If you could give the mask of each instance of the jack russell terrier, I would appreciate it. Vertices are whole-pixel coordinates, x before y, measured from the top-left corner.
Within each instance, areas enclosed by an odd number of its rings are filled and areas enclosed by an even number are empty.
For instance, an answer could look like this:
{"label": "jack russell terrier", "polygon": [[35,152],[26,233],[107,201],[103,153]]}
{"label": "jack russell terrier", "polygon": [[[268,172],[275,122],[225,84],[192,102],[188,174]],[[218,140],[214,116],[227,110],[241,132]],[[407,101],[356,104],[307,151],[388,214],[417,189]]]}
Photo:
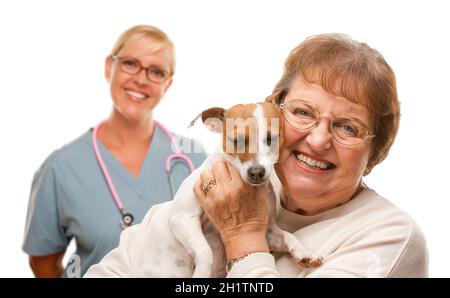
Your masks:
{"label": "jack russell terrier", "polygon": [[[215,162],[221,160],[227,160],[238,169],[243,180],[262,191],[267,192],[269,198],[269,219],[267,237],[268,244],[271,251],[283,252],[288,253],[301,265],[305,267],[314,267],[321,264],[322,258],[315,258],[310,255],[295,236],[281,229],[275,221],[277,201],[279,203],[280,184],[273,171],[274,165],[277,161],[280,147],[283,141],[281,115],[278,109],[274,104],[267,102],[253,104],[237,105],[227,110],[220,108],[212,108],[204,111],[192,121],[191,126],[199,116],[205,125],[212,131],[222,134],[221,152],[210,155],[201,166],[190,175],[181,185],[173,200],[154,213],[150,225],[145,228],[145,234],[152,238],[150,247],[146,246],[144,251],[134,254],[142,257],[142,261],[138,259],[133,261],[134,265],[146,264],[145,268],[139,268],[140,275],[155,277],[225,277],[226,258],[224,248],[220,236],[204,213],[193,193],[193,186],[200,177],[200,173],[206,169],[211,169]],[[152,266],[148,266],[148,256],[152,258]],[[212,185],[205,184],[203,190]]]}

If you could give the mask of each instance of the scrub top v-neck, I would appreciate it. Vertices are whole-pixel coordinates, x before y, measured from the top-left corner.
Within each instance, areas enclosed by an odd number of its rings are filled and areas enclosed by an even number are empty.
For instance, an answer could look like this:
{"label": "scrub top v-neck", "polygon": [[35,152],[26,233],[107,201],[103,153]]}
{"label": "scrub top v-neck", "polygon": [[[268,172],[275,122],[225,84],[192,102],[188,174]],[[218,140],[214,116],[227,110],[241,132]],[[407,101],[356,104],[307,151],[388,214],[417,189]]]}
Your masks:
{"label": "scrub top v-neck", "polygon": [[[93,264],[98,263],[105,254],[118,245],[121,231],[120,220],[121,216],[115,204],[95,156],[92,144],[92,129],[88,131],[74,141],[51,154],[35,174],[32,185],[28,210],[23,250],[28,254],[34,256],[44,256],[64,251],[73,238],[76,242],[76,254],[80,257],[81,275]],[[170,141],[161,129],[155,125],[155,131],[143,164],[136,178],[98,141],[99,149],[105,163],[126,211],[133,214],[135,223],[139,223],[151,206],[171,199],[169,185],[165,170],[166,158],[172,153]],[[189,170],[183,162],[175,161],[172,168],[172,178],[176,190],[189,174]],[[203,150],[199,153],[185,153],[197,168],[206,157]],[[191,148],[202,148],[192,140],[184,139],[189,144],[193,144]]]}

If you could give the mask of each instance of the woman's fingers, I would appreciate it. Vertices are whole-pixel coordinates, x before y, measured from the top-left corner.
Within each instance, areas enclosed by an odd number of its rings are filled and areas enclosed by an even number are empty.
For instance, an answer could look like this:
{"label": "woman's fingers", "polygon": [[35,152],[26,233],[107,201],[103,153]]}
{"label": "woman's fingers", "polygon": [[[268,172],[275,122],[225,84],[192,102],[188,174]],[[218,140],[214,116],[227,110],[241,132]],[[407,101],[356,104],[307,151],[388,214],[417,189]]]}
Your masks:
{"label": "woman's fingers", "polygon": [[212,167],[212,172],[214,176],[219,178],[219,182],[221,182],[228,183],[231,179],[231,178],[228,167],[226,165],[225,161],[221,161],[214,163]]}
{"label": "woman's fingers", "polygon": [[[217,186],[216,176],[211,170],[204,170],[200,175],[201,186],[200,186],[202,191],[205,195],[207,197],[210,192],[214,191]],[[221,177],[222,176],[217,176],[217,177]]]}
{"label": "woman's fingers", "polygon": [[231,180],[241,181],[242,179],[240,175],[240,174],[239,170],[234,167],[229,161],[225,162],[228,172],[231,178]]}
{"label": "woman's fingers", "polygon": [[200,178],[195,184],[194,189],[194,193],[205,213],[213,224],[223,239],[231,239],[241,232],[260,232],[266,230],[268,217],[267,204],[260,199],[264,197],[264,190],[258,192],[256,188],[245,183],[241,178],[238,170],[229,162],[222,161],[214,164],[211,170],[205,170],[200,174]]}
{"label": "woman's fingers", "polygon": [[239,187],[242,180],[239,172],[230,162],[226,161],[221,161],[215,163],[212,168],[212,172],[213,174],[217,179],[218,184],[222,185],[224,184],[229,186],[230,185],[234,187]]}
{"label": "woman's fingers", "polygon": [[215,176],[211,170],[205,170],[200,173],[200,179],[203,183],[204,182],[211,180],[215,180]]}
{"label": "woman's fingers", "polygon": [[204,192],[202,188],[203,186],[202,180],[200,179],[198,179],[194,186],[193,191],[195,196],[199,202],[202,206],[204,205],[207,199],[207,195]]}

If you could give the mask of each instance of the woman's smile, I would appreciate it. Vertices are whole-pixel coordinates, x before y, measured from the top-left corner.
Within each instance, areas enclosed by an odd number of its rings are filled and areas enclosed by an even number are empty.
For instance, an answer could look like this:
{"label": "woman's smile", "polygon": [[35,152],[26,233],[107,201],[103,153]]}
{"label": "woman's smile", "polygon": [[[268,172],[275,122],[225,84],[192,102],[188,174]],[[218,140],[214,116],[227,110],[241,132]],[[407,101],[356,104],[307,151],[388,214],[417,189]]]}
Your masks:
{"label": "woman's smile", "polygon": [[303,152],[297,151],[293,151],[293,154],[298,161],[299,161],[302,168],[306,168],[307,170],[312,171],[315,173],[322,173],[333,169],[336,168],[336,165],[328,161],[321,159],[315,158]]}
{"label": "woman's smile", "polygon": [[148,99],[149,96],[147,94],[143,93],[130,89],[125,88],[125,93],[127,96],[127,98],[134,102],[141,103],[147,99]]}
{"label": "woman's smile", "polygon": [[315,177],[321,177],[326,176],[333,173],[336,167],[333,163],[323,160],[313,158],[308,155],[299,151],[292,151],[292,153],[283,163],[284,163],[283,167],[290,166],[293,171],[298,173],[296,174],[302,176]]}

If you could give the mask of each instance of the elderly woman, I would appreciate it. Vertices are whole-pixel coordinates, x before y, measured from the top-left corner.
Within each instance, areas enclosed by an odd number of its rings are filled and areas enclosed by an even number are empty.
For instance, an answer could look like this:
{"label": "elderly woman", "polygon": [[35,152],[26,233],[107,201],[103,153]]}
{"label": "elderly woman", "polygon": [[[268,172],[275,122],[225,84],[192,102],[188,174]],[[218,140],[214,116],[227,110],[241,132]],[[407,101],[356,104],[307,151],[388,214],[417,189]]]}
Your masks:
{"label": "elderly woman", "polygon": [[[29,256],[31,268],[37,277],[81,276],[91,265],[100,261],[104,255],[117,246],[122,228],[140,222],[149,208],[155,204],[172,199],[172,195],[194,167],[200,165],[206,157],[204,153],[191,153],[173,158],[175,138],[162,124],[154,120],[153,111],[162,99],[172,83],[175,66],[174,46],[166,34],[154,26],[142,25],[130,28],[121,35],[105,61],[105,77],[108,83],[112,100],[112,111],[108,118],[94,129],[87,130],[78,138],[50,155],[35,175],[31,191],[23,249]],[[76,243],[76,255],[80,259],[69,260],[70,268],[63,266],[61,261],[72,238]],[[172,160],[171,177],[172,183],[167,179],[166,162]],[[201,146],[183,138],[183,149],[189,150],[185,144],[192,144],[194,149]]]}
{"label": "elderly woman", "polygon": [[[305,268],[287,255],[271,254],[266,238],[268,211],[265,196],[253,196],[252,186],[243,182],[237,169],[225,161],[216,162],[210,170],[204,170],[194,187],[194,193],[223,241],[227,260],[228,277],[427,277],[428,258],[424,237],[412,219],[405,213],[364,184],[361,178],[386,157],[395,138],[399,124],[399,107],[394,73],[381,55],[375,50],[344,35],[326,34],[308,38],[291,52],[286,62],[284,74],[268,100],[279,105],[286,121],[284,128],[284,140],[276,170],[282,186],[277,221],[280,227],[292,233],[312,255],[324,257],[321,266]],[[162,203],[148,212],[141,225],[123,233],[119,247],[106,256],[99,265],[91,267],[87,276],[141,276],[155,264],[154,255],[144,255],[154,238],[146,232]],[[204,185],[212,186],[203,190]],[[187,260],[179,260],[180,264]]]}
{"label": "elderly woman", "polygon": [[[311,253],[324,258],[323,264],[316,268],[302,268],[287,256],[273,256],[269,251],[265,236],[268,212],[249,212],[258,201],[266,198],[256,198],[252,201],[239,199],[247,192],[248,185],[239,181],[230,179],[230,173],[237,170],[225,162],[216,163],[212,170],[203,172],[195,188],[196,195],[206,213],[219,232],[224,243],[230,269],[227,277],[426,277],[428,273],[428,256],[424,237],[415,223],[407,214],[364,184],[362,178],[386,157],[398,131],[400,114],[397,96],[395,75],[380,53],[366,45],[341,34],[325,34],[308,38],[295,48],[286,60],[284,73],[268,100],[279,105],[286,121],[284,132],[284,142],[276,172],[282,184],[281,205],[277,219],[282,228],[293,233]],[[200,187],[212,179],[217,185],[205,194]]]}

